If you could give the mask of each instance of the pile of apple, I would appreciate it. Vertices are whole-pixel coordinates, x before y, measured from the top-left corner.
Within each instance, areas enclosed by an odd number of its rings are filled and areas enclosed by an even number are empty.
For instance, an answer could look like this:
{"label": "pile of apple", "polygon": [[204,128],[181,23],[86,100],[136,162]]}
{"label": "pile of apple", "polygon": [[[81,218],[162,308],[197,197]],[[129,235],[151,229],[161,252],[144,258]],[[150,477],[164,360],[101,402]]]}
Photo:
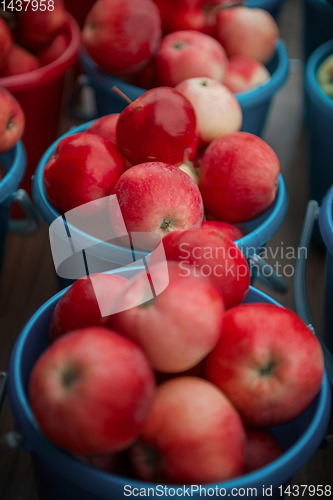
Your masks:
{"label": "pile of apple", "polygon": [[10,8],[9,3],[1,2],[4,4],[3,8],[8,18],[8,23],[0,16],[0,78],[27,73],[35,70],[42,66],[48,65],[60,57],[67,48],[69,43],[68,37],[62,32],[66,18],[66,11],[62,0],[47,0],[41,5],[37,4],[37,8],[34,2],[22,2],[21,10]]}
{"label": "pile of apple", "polygon": [[[278,306],[261,303],[240,304],[248,288],[240,294],[235,278],[226,284],[222,278],[214,279],[197,274],[193,265],[182,266],[174,259],[182,241],[188,240],[191,249],[198,243],[194,236],[201,236],[206,253],[216,245],[234,246],[235,254],[233,265],[241,266],[242,255],[232,241],[217,231],[201,229],[197,231],[172,232],[166,239],[169,284],[163,292],[152,298],[145,269],[130,280],[111,274],[95,274],[78,280],[65,292],[54,309],[49,326],[49,345],[34,365],[29,382],[29,402],[41,431],[55,444],[70,452],[79,459],[103,470],[161,484],[200,484],[221,482],[261,468],[279,457],[284,452],[269,428],[286,423],[298,417],[311,403],[320,389],[324,372],[324,361],[319,341],[295,313]],[[165,282],[165,262],[149,266],[150,276],[156,290]],[[114,305],[116,314],[102,318],[97,295],[102,302]]]}
{"label": "pile of apple", "polygon": [[117,75],[142,88],[149,89],[158,86],[176,86],[187,79],[206,77],[226,86],[234,93],[246,91],[267,82],[270,78],[270,74],[264,64],[268,63],[275,52],[279,34],[275,21],[267,11],[260,9],[251,9],[234,0],[98,0],[93,6],[86,19],[82,34],[82,42],[91,57],[104,72]]}

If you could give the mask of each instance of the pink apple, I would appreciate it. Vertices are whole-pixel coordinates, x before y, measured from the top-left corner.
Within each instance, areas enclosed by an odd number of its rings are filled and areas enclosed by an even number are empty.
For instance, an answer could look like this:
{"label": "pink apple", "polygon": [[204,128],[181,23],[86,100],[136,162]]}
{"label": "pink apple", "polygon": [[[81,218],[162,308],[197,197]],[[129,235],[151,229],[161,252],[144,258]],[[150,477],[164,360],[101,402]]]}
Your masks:
{"label": "pink apple", "polygon": [[[178,168],[164,163],[152,162],[134,166],[125,172],[119,179],[112,191],[117,197],[124,221],[128,232],[149,232],[156,233],[162,237],[173,231],[183,231],[187,229],[199,229],[203,216],[203,207],[201,195],[198,187],[192,179]],[[110,209],[110,218],[116,234],[120,234],[118,230],[118,218]]]}
{"label": "pink apple", "polygon": [[246,428],[245,457],[244,473],[249,473],[262,468],[280,457],[283,453],[283,449],[272,433],[269,429],[260,429]]}
{"label": "pink apple", "polygon": [[58,143],[55,151],[44,168],[43,177],[43,182],[46,195],[52,204],[62,212],[66,212],[74,208],[87,203],[110,195],[113,187],[120,176],[124,171],[124,161],[120,152],[111,141],[99,135],[87,132],[83,132],[70,135],[64,138]]}
{"label": "pink apple", "polygon": [[223,47],[213,38],[206,34],[190,30],[188,31],[177,31],[166,36],[162,41],[155,60],[157,82],[161,85],[174,87],[181,82],[189,78],[202,77],[207,77],[222,82],[227,68],[227,58]]}
{"label": "pink apple", "polygon": [[181,377],[166,382],[157,388],[152,408],[139,440],[131,450],[132,460],[136,474],[140,479],[151,482],[178,484],[191,484],[214,483],[230,479],[239,475],[243,472],[244,454],[244,441],[245,433],[241,419],[228,399],[215,386],[204,380],[193,377]]}
{"label": "pink apple", "polygon": [[12,47],[0,74],[1,77],[7,77],[15,75],[19,75],[33,71],[37,69],[41,66],[39,60],[32,54],[23,48],[19,46],[14,44]]}
{"label": "pink apple", "polygon": [[88,52],[101,69],[107,73],[130,74],[142,69],[157,50],[161,35],[161,21],[159,11],[151,0],[98,0],[93,6],[86,19],[82,34],[82,41]]}
{"label": "pink apple", "polygon": [[37,56],[43,66],[50,64],[57,60],[66,50],[69,44],[68,37],[64,34],[59,34],[56,38],[44,48],[37,53]]}
{"label": "pink apple", "polygon": [[237,132],[226,137],[216,139],[207,149],[202,159],[199,178],[199,185],[207,212],[220,220],[236,223],[250,220],[258,216],[271,206],[275,199],[277,193],[280,171],[280,164],[275,152],[260,137],[244,132]]}
{"label": "pink apple", "polygon": [[127,284],[128,280],[120,276],[113,274],[104,274],[100,273],[85,277],[80,279],[73,283],[61,298],[54,309],[50,322],[49,329],[49,339],[51,342],[70,331],[93,326],[107,326],[109,320],[108,316],[102,317],[99,303],[100,299],[110,302],[114,301],[123,287]]}
{"label": "pink apple", "polygon": [[[130,285],[125,288],[117,300],[117,306],[123,311],[114,316],[112,324],[113,328],[140,345],[146,354],[153,368],[162,372],[179,372],[190,369],[199,363],[215,346],[219,340],[224,312],[224,302],[218,290],[211,281],[202,277],[194,277],[192,273],[184,279],[181,275],[178,263],[168,261],[169,283],[167,287],[162,293],[151,299],[151,288],[147,289],[147,275],[145,270],[130,281]],[[165,264],[161,263],[149,268],[155,288],[161,288],[165,279]],[[140,299],[141,305],[135,306]]]}
{"label": "pink apple", "polygon": [[133,443],[140,433],[151,408],[154,391],[154,376],[146,358],[141,349],[127,339],[107,329],[94,327],[75,331],[57,340],[42,354],[33,367],[29,382],[29,402],[40,429],[53,443],[69,451],[84,455],[100,455],[112,453],[124,449]]}
{"label": "pink apple", "polygon": [[202,223],[200,229],[215,229],[221,232],[233,241],[240,239],[247,233],[245,228],[234,225],[226,222],[211,220],[207,220]]}
{"label": "pink apple", "polygon": [[241,55],[255,59],[263,63],[268,63],[274,54],[279,36],[278,28],[274,19],[266,10],[255,8],[249,8],[245,6],[236,6],[236,7],[224,9],[219,12],[217,16],[217,33],[216,38],[221,43],[229,57]]}
{"label": "pink apple", "polygon": [[199,144],[204,147],[208,145],[213,139],[227,135],[240,130],[242,123],[242,110],[237,100],[232,92],[224,85],[214,80],[207,78],[191,78],[182,82],[176,86],[176,89],[183,93],[189,100],[194,108],[196,119],[196,132],[199,137]]}
{"label": "pink apple", "polygon": [[8,26],[5,21],[1,18],[0,19],[0,70],[2,69],[10,52],[13,42],[13,38],[10,30]]}
{"label": "pink apple", "polygon": [[218,288],[225,301],[226,308],[230,308],[241,303],[245,298],[248,292],[250,284],[250,274],[248,265],[246,259],[240,249],[227,237],[221,232],[217,230],[199,229],[200,230],[175,231],[169,234],[163,239],[163,243],[167,260],[178,261],[183,277],[188,274],[187,266],[192,266],[194,275],[198,276],[209,277]]}
{"label": "pink apple", "polygon": [[297,418],[311,403],[321,387],[324,371],[324,360],[320,343],[316,337],[294,312],[275,305],[260,303],[252,303],[233,308],[225,314],[220,340],[217,346],[207,358],[206,375],[209,380],[218,386],[237,408],[247,426],[258,427],[280,425]]}
{"label": "pink apple", "polygon": [[245,56],[234,56],[230,58],[226,74],[223,82],[231,91],[235,93],[247,91],[256,87],[264,84],[270,80],[270,74],[266,67],[263,64],[256,60]]}
{"label": "pink apple", "polygon": [[0,154],[1,154],[13,148],[23,135],[25,124],[25,117],[22,109],[20,105],[13,95],[4,88],[0,87],[0,107],[1,111],[0,116]]}

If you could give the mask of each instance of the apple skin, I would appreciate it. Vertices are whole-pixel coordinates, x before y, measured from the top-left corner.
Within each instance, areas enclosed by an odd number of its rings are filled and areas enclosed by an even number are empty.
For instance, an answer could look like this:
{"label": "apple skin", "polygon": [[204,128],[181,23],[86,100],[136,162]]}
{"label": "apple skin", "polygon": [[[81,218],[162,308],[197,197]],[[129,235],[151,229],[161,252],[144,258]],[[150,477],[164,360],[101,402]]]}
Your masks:
{"label": "apple skin", "polygon": [[213,483],[226,480],[240,475],[243,471],[245,431],[241,420],[237,412],[225,396],[215,386],[204,380],[193,377],[181,377],[166,382],[157,388],[151,410],[139,440],[134,445],[131,450],[132,463],[139,479],[156,482],[160,484],[194,484]]}
{"label": "apple skin", "polygon": [[20,105],[13,95],[4,88],[0,86],[0,154],[1,154],[12,149],[22,136],[25,128],[25,117],[22,109]]}
{"label": "apple skin", "polygon": [[208,148],[202,158],[199,177],[199,185],[207,212],[220,220],[233,223],[248,221],[258,216],[270,207],[276,198],[280,172],[280,163],[274,151],[260,138],[252,134],[244,132],[237,132],[228,136],[214,140]]}
{"label": "apple skin", "polygon": [[121,290],[129,281],[119,275],[99,273],[93,276],[93,283],[90,276],[75,281],[59,300],[52,314],[49,327],[49,341],[52,342],[61,336],[73,330],[96,326],[107,326],[109,321],[109,317],[102,317],[95,292],[96,287],[98,287],[98,297],[103,296],[109,302],[114,301]]}
{"label": "apple skin", "polygon": [[245,228],[236,226],[236,225],[221,221],[206,220],[202,224],[200,229],[215,229],[221,232],[233,241],[240,239],[247,234]]}
{"label": "apple skin", "polygon": [[234,94],[224,85],[216,81],[209,78],[190,78],[177,85],[176,89],[183,93],[189,100],[194,108],[196,119],[196,132],[199,138],[199,147],[207,147],[215,138],[224,136],[240,130],[243,118],[241,108]]}
{"label": "apple skin", "polygon": [[269,429],[262,429],[246,428],[245,455],[244,473],[249,473],[262,468],[279,458],[283,454],[283,450],[281,446]]}
{"label": "apple skin", "polygon": [[38,69],[41,65],[38,59],[32,54],[23,48],[15,44],[14,43],[3,67],[0,73],[0,77],[7,77],[27,73]]}
{"label": "apple skin", "polygon": [[11,50],[13,42],[13,38],[10,30],[8,26],[5,21],[1,18],[0,19],[0,71],[4,66],[7,58]]}
{"label": "apple skin", "polygon": [[318,83],[321,88],[327,95],[333,99],[333,86],[332,82],[333,68],[333,54],[332,56],[327,57],[319,67],[316,75]]}
{"label": "apple skin", "polygon": [[[188,370],[198,364],[215,346],[219,340],[224,312],[224,302],[217,288],[209,279],[190,276],[183,279],[177,262],[168,262],[169,283],[163,293],[148,301],[146,282],[147,278],[146,270],[138,274],[120,294],[117,300],[117,306],[123,311],[113,316],[112,327],[142,347],[152,367],[161,372],[175,373]],[[150,266],[149,271],[153,278],[154,287],[158,288],[158,283],[164,284],[165,276],[165,263]],[[136,306],[139,297],[142,305]]]}
{"label": "apple skin", "polygon": [[69,44],[68,39],[66,35],[61,33],[50,43],[44,48],[37,53],[37,56],[42,65],[45,66],[52,63],[58,59],[66,50]]}
{"label": "apple skin", "polygon": [[187,149],[192,146],[195,136],[196,120],[194,110],[189,100],[181,93],[173,88],[165,87],[160,87],[148,91],[144,93],[122,111],[117,124],[117,140],[120,148],[124,155],[135,165],[142,163],[156,161],[178,165],[182,163]]}
{"label": "apple skin", "polygon": [[232,240],[227,237],[221,232],[217,230],[199,229],[200,230],[175,231],[167,235],[163,240],[164,248],[167,260],[177,261],[181,270],[181,276],[187,276],[187,265],[192,266],[195,274],[209,277],[219,290],[224,299],[226,308],[228,309],[241,303],[245,298],[248,292],[250,284],[250,274],[248,265],[245,256]]}
{"label": "apple skin", "polygon": [[22,9],[18,16],[18,23],[16,29],[17,40],[22,45],[30,50],[37,50],[50,43],[62,28],[66,20],[66,11],[62,0],[54,0],[54,10],[47,10],[43,11],[39,9],[35,10],[32,10],[32,4],[28,5],[27,9]]}
{"label": "apple skin", "polygon": [[217,29],[216,38],[221,43],[229,57],[241,55],[255,59],[263,63],[268,63],[274,54],[279,36],[278,28],[274,19],[266,10],[255,8],[249,8],[245,6],[235,6],[237,7],[221,10],[217,16]]}
{"label": "apple skin", "polygon": [[29,382],[29,403],[41,430],[53,443],[71,452],[86,455],[101,455],[120,451],[131,445],[140,433],[150,410],[154,393],[155,382],[153,373],[145,356],[139,347],[117,333],[101,327],[93,327],[74,331],[60,338],[44,351],[33,367]]}
{"label": "apple skin", "polygon": [[101,117],[96,120],[88,127],[87,127],[86,131],[101,135],[105,137],[110,140],[113,144],[119,148],[116,135],[116,128],[120,113],[114,113]]}
{"label": "apple skin", "polygon": [[275,305],[258,303],[242,305],[234,308],[225,314],[222,331],[219,343],[206,360],[206,378],[219,387],[237,409],[246,425],[252,427],[267,427],[284,424],[294,419],[306,410],[317,394],[322,383],[324,372],[324,358],[319,341],[294,312]]}
{"label": "apple skin", "polygon": [[99,0],[93,6],[86,19],[82,34],[82,42],[92,58],[103,71],[122,75],[131,74],[142,69],[157,50],[161,36],[161,21],[159,11],[151,0]]}
{"label": "apple skin", "polygon": [[213,37],[197,31],[187,30],[189,31],[178,31],[165,36],[156,55],[155,62],[158,85],[174,87],[185,80],[190,78],[201,77],[207,77],[222,82],[225,74],[228,62],[224,48]]}
{"label": "apple skin", "polygon": [[[112,194],[116,194],[126,227],[128,232],[148,232],[155,233],[162,237],[173,231],[182,231],[188,229],[199,229],[203,216],[203,205],[201,195],[197,185],[189,176],[178,168],[161,162],[151,162],[134,166],[125,172],[119,179],[112,190]],[[115,232],[121,236],[117,229],[118,225],[117,216],[110,209],[110,218]]]}
{"label": "apple skin", "polygon": [[270,80],[271,76],[266,67],[260,62],[248,57],[242,56],[234,56],[229,58],[229,62],[226,74],[223,83],[225,85],[234,93],[244,92],[266,83]]}
{"label": "apple skin", "polygon": [[124,170],[124,161],[120,152],[111,141],[99,135],[85,132],[81,132],[65,137],[58,143],[55,151],[46,165],[43,174],[43,183],[47,198],[57,208],[62,212],[66,212],[74,208],[87,203],[110,195],[114,185]]}

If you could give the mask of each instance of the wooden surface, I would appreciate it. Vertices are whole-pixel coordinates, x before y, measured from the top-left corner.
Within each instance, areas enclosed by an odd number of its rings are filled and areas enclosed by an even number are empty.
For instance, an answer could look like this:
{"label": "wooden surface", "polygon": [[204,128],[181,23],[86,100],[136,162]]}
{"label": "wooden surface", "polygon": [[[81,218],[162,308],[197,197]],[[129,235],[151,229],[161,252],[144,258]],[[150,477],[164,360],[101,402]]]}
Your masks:
{"label": "wooden surface", "polygon": [[[58,290],[50,252],[47,227],[43,224],[37,234],[25,237],[14,235],[8,237],[3,273],[0,288],[0,370],[6,369],[12,346],[20,330],[35,310]],[[263,137],[273,148],[279,157],[289,193],[289,208],[285,221],[269,243],[271,249],[291,247],[297,249],[307,202],[307,178],[306,174],[307,136],[303,121],[302,65],[292,60],[290,78],[284,88],[276,97],[272,106]],[[0,455],[0,500],[36,500],[37,496],[29,456],[20,449]],[[308,464],[294,476],[293,484],[333,485],[333,439],[325,450],[318,450]],[[302,58],[301,50],[302,8],[300,0],[288,0],[282,10],[279,23],[282,37],[286,43],[289,54],[292,59]],[[313,245],[308,255],[307,270],[307,279],[309,299],[315,321],[319,329],[321,322],[325,256]],[[272,292],[262,285],[258,287],[269,293],[281,303],[290,308],[294,309],[293,292],[293,280],[291,276],[288,280],[291,290],[284,296]],[[6,400],[0,419],[0,436],[14,427]],[[283,266],[295,262],[282,257],[280,249],[277,258]],[[64,132],[72,121],[64,114],[62,126]],[[332,419],[329,434],[333,433]]]}

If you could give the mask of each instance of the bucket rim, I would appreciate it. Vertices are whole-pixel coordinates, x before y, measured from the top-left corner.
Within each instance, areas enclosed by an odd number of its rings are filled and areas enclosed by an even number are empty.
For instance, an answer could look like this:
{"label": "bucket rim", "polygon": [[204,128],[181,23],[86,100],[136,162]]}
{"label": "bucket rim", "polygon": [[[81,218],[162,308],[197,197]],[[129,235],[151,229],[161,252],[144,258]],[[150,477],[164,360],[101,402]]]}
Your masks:
{"label": "bucket rim", "polygon": [[28,90],[32,87],[36,87],[56,78],[67,71],[73,64],[76,60],[80,43],[80,30],[76,21],[67,11],[66,13],[66,20],[63,28],[69,35],[70,40],[68,46],[58,59],[47,65],[27,73],[23,74],[0,78],[0,86],[4,87],[11,92],[19,92]]}
{"label": "bucket rim", "polygon": [[9,196],[13,194],[17,190],[25,172],[26,164],[26,158],[24,148],[22,142],[18,140],[18,143],[9,151],[0,155],[0,162],[8,163],[2,159],[6,155],[13,155],[11,166],[10,164],[9,169],[7,165],[5,167],[6,173],[0,181],[0,204]]}
{"label": "bucket rim", "polygon": [[[252,223],[264,216],[267,211],[271,211],[267,218],[254,230],[250,232],[242,238],[235,241],[238,247],[243,248],[258,248],[266,243],[278,229],[282,223],[286,214],[288,206],[288,195],[286,186],[282,172],[279,177],[279,188],[276,198],[271,207],[257,218],[251,220]],[[33,199],[39,214],[49,227],[57,217],[61,215],[53,205],[48,201],[43,185],[43,171],[47,162],[55,150],[56,146],[60,140],[72,134],[85,131],[88,126],[96,120],[92,120],[76,127],[70,130],[57,139],[46,151],[39,162],[33,178],[32,191]]]}
{"label": "bucket rim", "polygon": [[[67,289],[64,289],[52,297],[39,308],[25,325],[19,335],[14,346],[10,359],[8,386],[8,393],[10,406],[16,421],[24,419],[30,435],[27,443],[30,451],[37,453],[40,458],[45,461],[59,473],[68,480],[85,488],[94,493],[91,483],[97,480],[106,488],[111,488],[115,485],[122,487],[129,484],[133,487],[143,488],[156,487],[157,483],[150,483],[121,476],[101,471],[79,461],[66,452],[54,445],[45,437],[40,432],[24,392],[23,383],[20,376],[20,367],[26,341],[38,318],[48,313],[50,308],[54,308],[57,302]],[[329,421],[331,408],[331,394],[327,374],[325,373],[320,391],[315,400],[312,404],[316,404],[316,409],[309,425],[303,435],[278,459],[262,469],[222,483],[208,484],[202,486],[206,488],[218,486],[227,489],[246,487],[257,487],[263,484],[278,486],[290,478],[296,471],[291,470],[290,464],[298,457],[297,470],[299,470],[315,452],[323,437],[322,425],[325,433]],[[271,303],[283,307],[279,303],[264,293],[251,286],[248,294],[259,301]],[[312,438],[312,446],[307,445],[310,440]],[[281,483],[281,473],[285,476]],[[37,449],[33,449],[34,445]]]}
{"label": "bucket rim", "polygon": [[326,114],[333,112],[333,99],[328,96],[321,88],[317,80],[316,75],[319,65],[329,56],[333,54],[333,38],[318,47],[310,56],[305,66],[304,79],[306,91],[312,100],[315,101],[316,106],[319,106],[324,112]]}
{"label": "bucket rim", "polygon": [[315,8],[321,10],[321,11],[326,13],[333,14],[333,4],[330,3],[329,0],[306,0],[306,3],[310,4]]}
{"label": "bucket rim", "polygon": [[332,215],[333,201],[333,184],[325,196],[320,210],[319,219],[319,225],[322,237],[327,248],[330,253],[333,254],[333,219]]}

